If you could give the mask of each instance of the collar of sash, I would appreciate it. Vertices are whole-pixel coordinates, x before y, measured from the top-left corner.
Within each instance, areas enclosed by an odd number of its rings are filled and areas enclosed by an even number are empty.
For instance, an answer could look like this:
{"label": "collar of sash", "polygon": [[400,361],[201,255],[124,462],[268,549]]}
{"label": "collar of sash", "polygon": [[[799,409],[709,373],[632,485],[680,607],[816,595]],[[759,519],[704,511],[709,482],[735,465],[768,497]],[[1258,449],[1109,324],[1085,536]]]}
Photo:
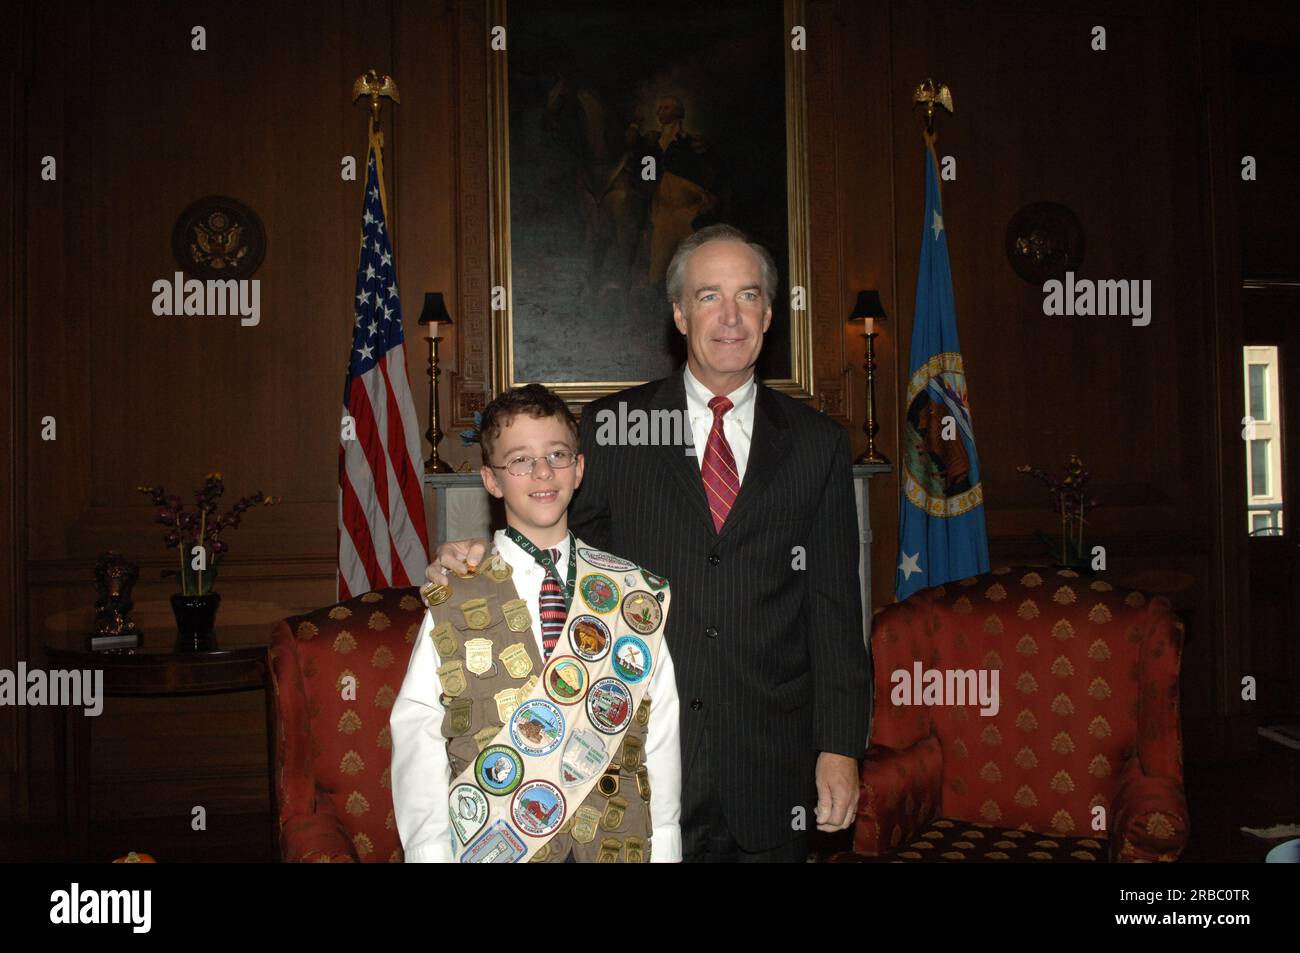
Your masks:
{"label": "collar of sash", "polygon": [[569,550],[567,569],[567,579],[563,580],[548,551],[540,550],[528,539],[512,527],[507,527],[506,536],[526,553],[535,559],[538,564],[564,586],[566,610],[571,604],[576,580],[576,544],[571,532],[567,535]]}

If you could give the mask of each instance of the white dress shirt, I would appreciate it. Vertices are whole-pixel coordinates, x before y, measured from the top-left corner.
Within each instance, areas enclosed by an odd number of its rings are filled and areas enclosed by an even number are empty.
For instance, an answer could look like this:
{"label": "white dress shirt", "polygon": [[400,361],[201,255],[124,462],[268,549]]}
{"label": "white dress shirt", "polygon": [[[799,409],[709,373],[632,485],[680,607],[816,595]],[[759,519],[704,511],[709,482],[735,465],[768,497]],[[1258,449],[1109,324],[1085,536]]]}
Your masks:
{"label": "white dress shirt", "polygon": [[[752,437],[757,387],[755,379],[752,375],[747,382],[726,396],[734,406],[723,415],[723,431],[735,459],[738,481],[743,484]],[[687,365],[684,372],[688,416],[690,420],[697,464],[702,468],[709,435],[712,429],[714,416],[707,402],[716,395],[695,378]]]}
{"label": "white dress shirt", "polygon": [[[432,614],[426,611],[390,721],[392,744],[391,777],[395,819],[407,862],[453,862],[455,844],[448,817],[448,795],[451,779],[445,739],[441,732],[444,714],[437,668],[443,663],[431,638]],[[680,810],[681,775],[678,698],[672,662],[665,639],[661,640],[658,664],[654,666],[645,695],[653,701],[644,750],[651,788],[650,816],[652,828],[651,862],[677,862],[681,860]],[[544,658],[538,601],[545,573],[535,559],[507,537],[505,531],[496,531],[493,547],[513,569],[512,582],[528,606],[539,656]],[[565,572],[572,535],[565,534],[557,567]]]}

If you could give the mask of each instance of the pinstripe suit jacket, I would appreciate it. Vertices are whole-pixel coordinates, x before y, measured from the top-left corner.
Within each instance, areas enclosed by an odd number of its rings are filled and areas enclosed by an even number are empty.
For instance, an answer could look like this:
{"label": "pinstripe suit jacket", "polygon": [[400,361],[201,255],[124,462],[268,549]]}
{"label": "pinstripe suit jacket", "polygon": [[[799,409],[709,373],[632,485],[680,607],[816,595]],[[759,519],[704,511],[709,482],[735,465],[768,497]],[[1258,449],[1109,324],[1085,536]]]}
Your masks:
{"label": "pinstripe suit jacket", "polygon": [[[872,690],[869,659],[863,640],[856,516],[847,434],[841,425],[758,382],[751,446],[744,482],[720,535],[710,519],[697,459],[678,446],[599,445],[595,436],[601,410],[680,411],[684,435],[691,433],[682,371],[668,377],[601,398],[586,407],[581,422],[581,445],[587,461],[584,481],[569,510],[570,525],[580,537],[670,579],[674,599],[665,634],[673,655],[681,703],[681,740],[684,807],[709,793],[692,788],[701,774],[691,764],[706,731],[723,814],[736,842],[747,851],[765,850],[791,839],[792,809],[803,805],[813,826],[815,757],[820,750],[860,758],[865,750]],[[807,565],[801,568],[795,547],[804,547]]]}

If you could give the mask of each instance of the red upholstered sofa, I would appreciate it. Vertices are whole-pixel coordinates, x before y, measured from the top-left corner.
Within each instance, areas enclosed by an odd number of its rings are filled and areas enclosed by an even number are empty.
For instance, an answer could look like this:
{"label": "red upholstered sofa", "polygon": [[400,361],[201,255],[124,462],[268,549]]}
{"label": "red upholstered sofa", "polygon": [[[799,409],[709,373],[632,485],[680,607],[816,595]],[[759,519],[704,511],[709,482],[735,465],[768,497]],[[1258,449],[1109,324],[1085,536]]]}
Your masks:
{"label": "red upholstered sofa", "polygon": [[[879,612],[871,626],[876,693],[870,745],[862,770],[860,803],[854,831],[854,855],[891,861],[1173,861],[1187,845],[1188,821],[1183,785],[1178,681],[1183,629],[1165,598],[1115,589],[1105,581],[1050,568],[1005,569],[922,591]],[[992,716],[981,715],[978,705],[902,705],[900,670],[913,675],[916,660],[926,669],[998,670],[1001,708]]]}
{"label": "red upholstered sofa", "polygon": [[281,860],[295,862],[402,862],[403,856],[393,814],[390,780],[391,740],[388,723],[425,610],[414,587],[373,591],[339,604],[283,620],[276,625],[268,651],[275,695],[275,768]]}

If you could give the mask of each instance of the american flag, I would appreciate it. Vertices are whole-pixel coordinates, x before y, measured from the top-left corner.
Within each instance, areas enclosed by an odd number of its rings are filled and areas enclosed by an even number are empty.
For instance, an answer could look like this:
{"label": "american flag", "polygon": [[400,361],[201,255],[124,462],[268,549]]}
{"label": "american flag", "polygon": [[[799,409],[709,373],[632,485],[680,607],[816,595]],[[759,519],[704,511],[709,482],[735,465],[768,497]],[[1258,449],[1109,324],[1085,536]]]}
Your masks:
{"label": "american flag", "polygon": [[374,589],[412,585],[423,581],[428,558],[428,543],[423,496],[419,429],[406,365],[401,311],[391,241],[387,230],[380,139],[372,136],[368,156],[362,232],[354,301],[355,323],[343,397],[343,414],[355,420],[355,439],[342,429],[339,453],[339,497],[337,598],[341,601]]}

